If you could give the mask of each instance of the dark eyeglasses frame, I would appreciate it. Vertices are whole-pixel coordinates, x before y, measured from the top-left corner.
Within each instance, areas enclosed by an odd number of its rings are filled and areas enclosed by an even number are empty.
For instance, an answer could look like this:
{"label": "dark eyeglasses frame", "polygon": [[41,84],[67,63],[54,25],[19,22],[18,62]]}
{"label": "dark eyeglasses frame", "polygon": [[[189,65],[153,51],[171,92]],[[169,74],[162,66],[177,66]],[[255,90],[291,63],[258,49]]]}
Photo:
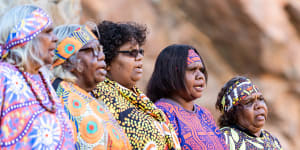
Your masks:
{"label": "dark eyeglasses frame", "polygon": [[122,53],[127,54],[132,57],[136,58],[137,57],[139,53],[143,56],[144,56],[144,51],[141,47],[140,49],[135,49],[127,50],[117,51],[118,53]]}

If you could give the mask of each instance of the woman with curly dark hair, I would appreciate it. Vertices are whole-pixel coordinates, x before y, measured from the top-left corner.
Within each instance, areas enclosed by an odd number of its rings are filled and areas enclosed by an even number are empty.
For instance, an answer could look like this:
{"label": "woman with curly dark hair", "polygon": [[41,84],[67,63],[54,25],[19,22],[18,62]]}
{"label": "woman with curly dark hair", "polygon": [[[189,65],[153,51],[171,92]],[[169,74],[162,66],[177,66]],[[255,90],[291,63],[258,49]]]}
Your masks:
{"label": "woman with curly dark hair", "polygon": [[274,149],[278,150],[282,149],[280,144],[277,138],[273,136],[266,130],[262,129],[264,125],[267,118],[268,109],[266,105],[265,100],[262,94],[256,86],[252,83],[250,79],[242,76],[238,76],[233,78],[226,83],[221,90],[218,95],[217,101],[215,106],[222,114],[219,119],[220,130],[224,132],[226,144],[232,149],[249,149],[253,150],[264,149]]}
{"label": "woman with curly dark hair", "polygon": [[115,23],[108,21],[104,21],[98,25],[98,27],[101,37],[99,37],[101,43],[105,54],[105,61],[107,65],[107,77],[105,81],[98,84],[96,88],[92,91],[96,98],[97,97],[99,101],[104,101],[114,116],[126,133],[129,139],[133,149],[180,149],[180,146],[174,130],[163,112],[155,106],[143,92],[136,87],[136,82],[142,78],[144,50],[140,47],[144,44],[146,37],[146,27],[135,23]]}
{"label": "woman with curly dark hair", "polygon": [[208,78],[207,70],[204,62],[200,55],[194,47],[187,45],[177,44],[175,45],[171,45],[162,50],[157,59],[155,65],[154,70],[147,87],[147,94],[157,107],[163,110],[173,126],[179,139],[182,149],[187,150],[196,149],[223,150],[227,150],[227,147],[223,138],[222,134],[217,127],[212,115],[206,108],[195,104],[195,100],[201,97],[205,89]]}

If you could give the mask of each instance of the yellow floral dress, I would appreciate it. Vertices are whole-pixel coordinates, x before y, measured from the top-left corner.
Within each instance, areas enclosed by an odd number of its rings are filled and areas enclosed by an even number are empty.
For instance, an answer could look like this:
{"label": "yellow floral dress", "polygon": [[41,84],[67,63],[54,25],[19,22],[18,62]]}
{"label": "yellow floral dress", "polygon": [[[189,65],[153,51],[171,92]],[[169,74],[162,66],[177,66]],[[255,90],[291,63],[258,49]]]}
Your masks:
{"label": "yellow floral dress", "polygon": [[73,128],[75,132],[75,137],[76,143],[75,145],[76,149],[89,149],[126,150],[131,149],[128,138],[122,129],[109,111],[106,106],[103,102],[99,102],[88,93],[82,89],[75,85],[69,82],[61,81],[56,90],[57,94],[61,99],[64,106],[65,111],[69,117],[73,124]]}
{"label": "yellow floral dress", "polygon": [[180,144],[177,138],[175,131],[163,112],[154,105],[138,88],[134,87],[134,92],[122,86],[116,82],[106,79],[105,81],[98,84],[96,89],[92,91],[96,98],[97,97],[99,101],[103,101],[107,106],[126,133],[133,148],[134,149],[155,149],[159,150],[170,149],[180,149]]}

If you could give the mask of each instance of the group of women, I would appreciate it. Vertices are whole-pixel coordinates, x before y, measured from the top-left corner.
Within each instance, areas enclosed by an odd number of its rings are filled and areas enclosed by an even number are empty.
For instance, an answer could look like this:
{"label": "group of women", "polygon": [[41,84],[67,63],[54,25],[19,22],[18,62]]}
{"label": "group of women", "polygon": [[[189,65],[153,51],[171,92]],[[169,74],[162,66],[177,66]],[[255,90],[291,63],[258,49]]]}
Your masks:
{"label": "group of women", "polygon": [[223,114],[219,119],[220,131],[208,109],[195,104],[195,100],[201,97],[206,87],[208,78],[207,70],[203,59],[194,47],[187,45],[171,45],[162,50],[157,59],[153,73],[147,87],[146,95],[135,85],[142,78],[144,50],[140,47],[145,43],[147,30],[145,26],[134,23],[116,23],[108,21],[103,21],[96,26],[92,24],[82,25],[64,25],[53,28],[51,19],[43,9],[32,5],[24,5],[13,8],[2,16],[0,21],[0,144],[1,149],[112,149],[119,150],[134,149],[157,150],[198,149],[216,150],[229,149],[282,149],[279,141],[267,131],[262,129],[267,118],[268,109],[261,92],[248,78],[240,76],[235,77],[226,83],[219,93],[215,107]]}

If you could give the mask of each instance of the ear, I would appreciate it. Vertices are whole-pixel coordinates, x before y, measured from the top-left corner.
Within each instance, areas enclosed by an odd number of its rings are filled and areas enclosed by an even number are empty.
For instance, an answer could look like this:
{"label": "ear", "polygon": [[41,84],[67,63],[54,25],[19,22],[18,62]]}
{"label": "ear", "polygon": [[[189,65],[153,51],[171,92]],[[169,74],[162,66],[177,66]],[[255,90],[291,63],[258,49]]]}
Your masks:
{"label": "ear", "polygon": [[82,64],[83,63],[77,63],[76,67],[76,71],[80,73],[83,72],[84,68]]}

